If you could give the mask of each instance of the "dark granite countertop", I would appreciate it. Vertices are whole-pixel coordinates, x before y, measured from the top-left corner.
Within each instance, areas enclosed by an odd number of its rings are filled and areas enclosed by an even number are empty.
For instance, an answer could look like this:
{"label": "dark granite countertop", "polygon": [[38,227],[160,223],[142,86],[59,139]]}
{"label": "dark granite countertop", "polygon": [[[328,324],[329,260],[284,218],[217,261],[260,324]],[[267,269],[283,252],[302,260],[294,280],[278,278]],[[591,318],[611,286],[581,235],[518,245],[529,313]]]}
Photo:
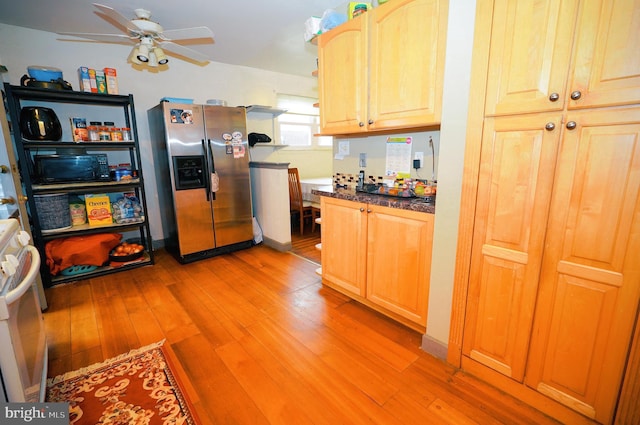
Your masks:
{"label": "dark granite countertop", "polygon": [[435,213],[435,205],[424,202],[423,198],[404,198],[389,196],[358,192],[352,189],[337,188],[330,186],[325,186],[312,190],[312,194],[359,202],[388,207],[415,211],[433,214]]}

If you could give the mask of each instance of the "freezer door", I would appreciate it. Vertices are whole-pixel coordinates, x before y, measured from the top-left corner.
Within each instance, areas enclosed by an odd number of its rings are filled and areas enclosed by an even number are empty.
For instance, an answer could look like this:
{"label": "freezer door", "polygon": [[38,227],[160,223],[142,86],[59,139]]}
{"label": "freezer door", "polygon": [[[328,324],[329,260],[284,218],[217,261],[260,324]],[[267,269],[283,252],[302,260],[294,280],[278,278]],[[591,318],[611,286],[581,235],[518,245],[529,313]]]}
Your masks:
{"label": "freezer door", "polygon": [[207,142],[211,152],[210,160],[211,170],[217,174],[218,182],[218,188],[212,201],[216,243],[217,247],[253,240],[251,192],[249,163],[248,138],[246,131],[246,113],[244,108],[240,107],[235,108],[209,105],[204,107],[204,114]]}
{"label": "freezer door", "polygon": [[[175,213],[177,246],[180,255],[184,256],[216,248],[212,213],[207,164],[208,154],[204,126],[202,105],[182,104],[163,102],[163,109],[166,128],[166,137],[169,159],[173,200]],[[190,172],[199,172],[194,169],[200,167],[202,175],[201,184],[185,184],[186,173],[186,167],[194,167]],[[176,164],[183,168],[176,170]]]}

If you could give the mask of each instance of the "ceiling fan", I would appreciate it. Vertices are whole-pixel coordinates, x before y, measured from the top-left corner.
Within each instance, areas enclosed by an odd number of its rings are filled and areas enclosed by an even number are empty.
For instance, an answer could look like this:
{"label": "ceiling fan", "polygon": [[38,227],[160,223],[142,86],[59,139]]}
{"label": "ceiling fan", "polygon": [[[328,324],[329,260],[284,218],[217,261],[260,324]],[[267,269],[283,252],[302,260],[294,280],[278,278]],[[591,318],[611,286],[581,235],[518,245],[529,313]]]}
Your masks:
{"label": "ceiling fan", "polygon": [[169,30],[164,30],[161,25],[150,20],[151,12],[144,9],[134,9],[135,18],[128,19],[111,7],[95,3],[93,4],[100,11],[99,15],[111,23],[121,28],[125,34],[104,34],[61,32],[57,34],[74,36],[104,42],[134,44],[134,47],[128,59],[132,62],[138,64],[145,64],[152,67],[168,64],[168,60],[164,50],[198,62],[206,62],[210,59],[205,55],[197,51],[173,42],[179,40],[209,39],[213,43],[213,32],[206,26]]}

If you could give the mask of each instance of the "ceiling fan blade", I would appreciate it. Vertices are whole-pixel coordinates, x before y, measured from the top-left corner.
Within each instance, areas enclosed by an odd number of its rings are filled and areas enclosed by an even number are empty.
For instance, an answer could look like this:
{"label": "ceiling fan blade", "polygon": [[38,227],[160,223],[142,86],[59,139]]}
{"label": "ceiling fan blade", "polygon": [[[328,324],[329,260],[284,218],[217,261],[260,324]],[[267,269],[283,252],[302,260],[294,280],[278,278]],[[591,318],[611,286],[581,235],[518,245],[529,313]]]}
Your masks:
{"label": "ceiling fan blade", "polygon": [[205,38],[209,38],[213,39],[214,35],[212,31],[207,27],[201,26],[199,27],[186,28],[180,29],[168,30],[164,30],[162,34],[160,35],[161,39],[168,41],[175,40],[192,39]]}
{"label": "ceiling fan blade", "polygon": [[199,62],[207,62],[211,60],[205,55],[199,52],[189,48],[180,45],[169,41],[163,41],[157,43],[161,48],[169,52],[174,53]]}
{"label": "ceiling fan blade", "polygon": [[106,34],[84,33],[58,32],[58,34],[62,35],[66,35],[104,42],[119,43],[130,42],[135,39],[123,34]]}
{"label": "ceiling fan blade", "polygon": [[92,4],[101,11],[105,15],[119,25],[125,28],[129,31],[133,31],[137,30],[136,26],[132,24],[132,22],[124,16],[111,7],[96,3]]}

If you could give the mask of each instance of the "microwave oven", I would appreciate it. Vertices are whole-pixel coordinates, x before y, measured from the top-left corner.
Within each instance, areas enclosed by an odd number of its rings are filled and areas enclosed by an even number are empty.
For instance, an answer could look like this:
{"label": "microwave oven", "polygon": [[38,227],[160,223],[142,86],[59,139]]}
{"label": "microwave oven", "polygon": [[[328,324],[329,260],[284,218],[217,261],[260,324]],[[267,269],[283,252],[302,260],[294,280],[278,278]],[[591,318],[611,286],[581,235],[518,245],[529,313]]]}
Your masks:
{"label": "microwave oven", "polygon": [[36,155],[34,158],[34,173],[35,181],[42,183],[81,182],[110,181],[111,179],[109,171],[107,154],[81,154],[77,155],[59,154],[51,154],[49,155]]}

